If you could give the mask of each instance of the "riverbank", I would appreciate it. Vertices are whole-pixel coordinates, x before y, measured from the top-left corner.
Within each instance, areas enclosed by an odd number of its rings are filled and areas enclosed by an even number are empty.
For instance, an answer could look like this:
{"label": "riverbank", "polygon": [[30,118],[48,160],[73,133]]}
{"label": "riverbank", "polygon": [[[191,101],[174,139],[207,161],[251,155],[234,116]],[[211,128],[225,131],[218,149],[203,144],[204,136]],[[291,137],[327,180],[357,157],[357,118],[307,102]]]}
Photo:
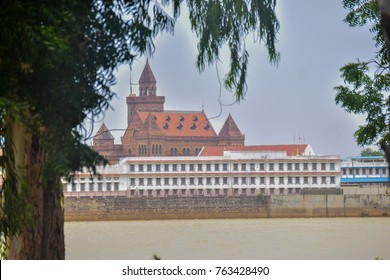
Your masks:
{"label": "riverbank", "polygon": [[128,197],[116,196],[94,197],[65,197],[65,221],[103,221],[136,220],[183,219],[218,219],[241,218],[281,218],[326,217],[390,217],[390,195],[386,194],[324,194],[306,195],[299,194],[295,195],[247,196],[228,197],[224,196],[204,197]]}

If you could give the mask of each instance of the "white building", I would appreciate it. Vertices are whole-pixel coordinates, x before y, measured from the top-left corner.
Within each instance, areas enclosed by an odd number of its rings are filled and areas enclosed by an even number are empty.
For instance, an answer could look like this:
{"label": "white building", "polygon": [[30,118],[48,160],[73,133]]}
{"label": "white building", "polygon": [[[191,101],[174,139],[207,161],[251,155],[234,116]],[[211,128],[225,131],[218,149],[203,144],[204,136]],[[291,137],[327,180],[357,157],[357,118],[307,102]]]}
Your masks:
{"label": "white building", "polygon": [[350,157],[343,160],[341,164],[342,177],[341,178],[341,184],[344,186],[356,186],[365,187],[382,186],[386,186],[390,182],[389,178],[388,169],[388,164],[383,156],[357,156],[355,157]]}
{"label": "white building", "polygon": [[229,195],[288,194],[299,193],[301,188],[340,188],[340,156],[316,156],[309,145],[276,145],[272,146],[209,147],[204,148],[197,157],[131,157],[123,159],[117,164],[98,168],[101,178],[93,177],[87,172],[77,173],[72,183],[66,183],[67,196],[114,195],[141,196],[163,196],[170,195],[185,196],[202,195],[206,196]]}

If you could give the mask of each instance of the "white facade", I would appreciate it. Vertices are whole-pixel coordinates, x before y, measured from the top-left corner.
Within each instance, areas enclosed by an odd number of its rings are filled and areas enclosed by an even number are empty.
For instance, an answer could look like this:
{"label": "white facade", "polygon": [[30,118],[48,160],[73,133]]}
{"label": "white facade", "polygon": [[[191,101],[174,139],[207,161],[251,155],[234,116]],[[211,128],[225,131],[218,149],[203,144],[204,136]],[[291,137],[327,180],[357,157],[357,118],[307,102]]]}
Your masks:
{"label": "white facade", "polygon": [[364,186],[368,186],[382,184],[387,184],[390,182],[389,178],[388,169],[388,164],[383,156],[358,156],[344,159],[341,164],[341,183],[344,185],[352,185],[354,184]]}
{"label": "white facade", "polygon": [[133,194],[142,192],[151,195],[159,195],[163,192],[176,195],[194,195],[199,194],[203,195],[256,194],[260,193],[269,194],[284,194],[299,193],[300,188],[340,188],[340,158],[336,156],[287,156],[285,151],[267,152],[234,152],[226,151],[223,156],[177,157],[133,157],[124,159],[116,165],[97,168],[102,178],[92,178],[88,172],[76,174],[74,181],[66,184],[66,192],[76,192],[129,191]]}

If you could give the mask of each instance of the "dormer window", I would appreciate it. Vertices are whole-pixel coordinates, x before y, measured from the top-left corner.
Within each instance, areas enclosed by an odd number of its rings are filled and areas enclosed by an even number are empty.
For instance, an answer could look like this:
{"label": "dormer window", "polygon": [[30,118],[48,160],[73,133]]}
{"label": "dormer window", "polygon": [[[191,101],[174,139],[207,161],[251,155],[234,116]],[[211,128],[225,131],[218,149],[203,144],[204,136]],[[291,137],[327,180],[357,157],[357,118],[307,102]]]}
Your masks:
{"label": "dormer window", "polygon": [[190,130],[195,130],[196,128],[196,124],[195,123],[191,123],[190,128],[192,129]]}
{"label": "dormer window", "polygon": [[176,128],[180,130],[183,128],[183,124],[180,122],[181,123],[177,123]]}
{"label": "dormer window", "polygon": [[166,122],[164,122],[163,125],[163,129],[167,130],[169,128],[169,124]]}
{"label": "dormer window", "polygon": [[210,126],[208,122],[207,122],[204,124],[204,128],[205,130],[209,130]]}
{"label": "dormer window", "polygon": [[154,115],[152,115],[152,120],[155,121],[157,120],[157,117]]}
{"label": "dormer window", "polygon": [[184,121],[184,116],[180,115],[182,116],[179,116],[179,121],[182,122]]}
{"label": "dormer window", "polygon": [[193,116],[193,122],[197,122],[198,121],[198,117],[197,116]]}
{"label": "dormer window", "polygon": [[166,115],[165,118],[165,119],[168,123],[171,119],[169,115]]}

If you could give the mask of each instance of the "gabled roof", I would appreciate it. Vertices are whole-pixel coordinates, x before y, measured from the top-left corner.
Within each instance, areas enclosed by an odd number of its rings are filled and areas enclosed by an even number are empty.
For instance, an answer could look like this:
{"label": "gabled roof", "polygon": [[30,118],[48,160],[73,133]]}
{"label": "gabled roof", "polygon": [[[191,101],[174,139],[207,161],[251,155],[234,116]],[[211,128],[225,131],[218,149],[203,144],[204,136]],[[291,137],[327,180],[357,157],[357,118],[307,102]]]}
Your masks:
{"label": "gabled roof", "polygon": [[211,124],[208,120],[204,112],[194,111],[166,111],[162,112],[138,112],[144,124],[150,113],[150,116],[154,121],[162,133],[166,136],[174,136],[197,137],[215,137],[217,136]]}
{"label": "gabled roof", "polygon": [[113,136],[108,129],[104,123],[103,123],[99,129],[98,131],[93,138],[95,140],[114,140],[114,138]]}
{"label": "gabled roof", "polygon": [[145,66],[141,75],[139,79],[139,83],[156,83],[156,80],[149,64],[148,60],[147,59]]}
{"label": "gabled roof", "polygon": [[311,152],[311,147],[307,144],[293,144],[291,145],[267,145],[245,146],[208,146],[203,148],[199,156],[223,156],[224,151],[232,151],[251,152],[274,151],[285,151],[288,156],[302,155],[307,154],[308,150]]}
{"label": "gabled roof", "polygon": [[220,139],[223,138],[240,138],[244,137],[237,125],[230,114],[229,114],[227,118],[218,135]]}
{"label": "gabled roof", "polygon": [[140,131],[137,135],[137,137],[144,137],[148,138],[149,137],[163,136],[163,134],[161,130],[157,125],[155,117],[150,113],[149,113]]}

